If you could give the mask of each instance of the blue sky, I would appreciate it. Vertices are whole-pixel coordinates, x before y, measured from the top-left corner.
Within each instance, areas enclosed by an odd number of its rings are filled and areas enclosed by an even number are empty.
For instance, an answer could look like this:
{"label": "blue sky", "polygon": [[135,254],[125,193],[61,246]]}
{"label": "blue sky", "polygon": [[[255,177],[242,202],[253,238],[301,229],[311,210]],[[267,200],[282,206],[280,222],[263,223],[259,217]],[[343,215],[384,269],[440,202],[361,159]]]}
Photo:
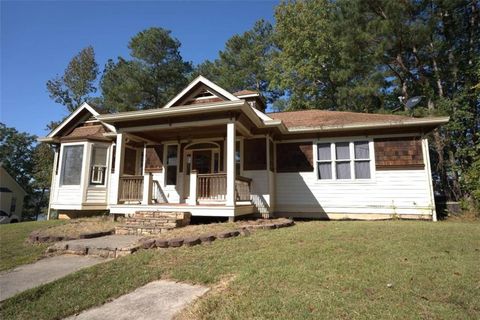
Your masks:
{"label": "blue sky", "polygon": [[42,136],[46,134],[45,127],[50,120],[57,120],[67,115],[66,108],[56,103],[49,98],[45,85],[46,81],[58,74],[62,74],[70,59],[83,48],[89,45],[94,46],[97,62],[101,71],[107,59],[119,56],[128,57],[127,45],[130,38],[138,32],[153,26],[169,29],[182,44],[181,51],[183,58],[196,64],[208,59],[214,59],[223,48],[226,41],[233,35],[250,29],[257,20],[262,18],[273,22],[274,9],[278,1],[172,1],[166,2],[154,1],[142,2],[112,1],[47,1],[43,2],[5,1],[1,1],[0,58],[1,65],[0,121],[19,130]]}

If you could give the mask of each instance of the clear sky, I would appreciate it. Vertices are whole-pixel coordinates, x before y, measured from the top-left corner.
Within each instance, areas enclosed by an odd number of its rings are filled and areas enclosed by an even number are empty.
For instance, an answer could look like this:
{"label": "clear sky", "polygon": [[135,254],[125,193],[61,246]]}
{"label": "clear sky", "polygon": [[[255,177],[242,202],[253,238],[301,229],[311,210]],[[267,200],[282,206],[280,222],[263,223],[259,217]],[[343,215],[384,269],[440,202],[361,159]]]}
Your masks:
{"label": "clear sky", "polygon": [[120,56],[128,57],[127,45],[130,38],[138,32],[150,27],[160,27],[172,30],[172,35],[182,42],[181,52],[184,59],[197,64],[207,59],[214,59],[223,48],[226,41],[233,35],[250,29],[257,20],[262,18],[273,22],[274,9],[278,1],[168,1],[129,2],[125,1],[47,1],[43,2],[11,1],[0,0],[1,10],[1,43],[0,121],[20,131],[24,131],[41,136],[47,134],[45,127],[52,120],[58,120],[67,115],[66,108],[50,99],[46,90],[46,81],[63,72],[71,58],[83,48],[89,45],[94,47],[97,62],[101,71],[107,59]]}

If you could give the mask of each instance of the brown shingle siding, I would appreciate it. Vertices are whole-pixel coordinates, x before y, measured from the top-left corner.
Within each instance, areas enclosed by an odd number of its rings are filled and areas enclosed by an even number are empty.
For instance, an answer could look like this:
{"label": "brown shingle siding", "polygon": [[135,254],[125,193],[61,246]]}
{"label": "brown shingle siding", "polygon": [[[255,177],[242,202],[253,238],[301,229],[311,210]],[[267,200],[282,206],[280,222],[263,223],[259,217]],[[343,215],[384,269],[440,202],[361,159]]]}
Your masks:
{"label": "brown shingle siding", "polygon": [[421,138],[417,137],[402,137],[400,138],[388,138],[374,139],[375,152],[376,170],[404,169],[423,169],[424,165]]}
{"label": "brown shingle siding", "polygon": [[276,144],[276,166],[277,172],[312,172],[314,167],[313,166],[313,149],[311,140],[304,142],[286,143]]}

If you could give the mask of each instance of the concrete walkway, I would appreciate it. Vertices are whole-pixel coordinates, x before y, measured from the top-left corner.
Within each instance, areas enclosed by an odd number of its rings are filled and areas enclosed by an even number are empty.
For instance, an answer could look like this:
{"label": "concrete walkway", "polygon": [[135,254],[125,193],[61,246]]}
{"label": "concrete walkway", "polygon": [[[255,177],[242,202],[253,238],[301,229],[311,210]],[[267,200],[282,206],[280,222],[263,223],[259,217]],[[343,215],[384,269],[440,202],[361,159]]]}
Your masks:
{"label": "concrete walkway", "polygon": [[120,320],[124,319],[161,320],[172,319],[174,315],[196,299],[207,292],[210,289],[206,287],[160,280],[148,284],[128,294],[124,295],[113,301],[92,309],[83,312],[75,316],[67,318],[67,320]]}
{"label": "concrete walkway", "polygon": [[0,273],[0,301],[7,299],[22,291],[47,283],[51,282],[83,268],[97,264],[107,260],[99,257],[70,255],[63,255],[43,259],[31,264],[23,265],[16,268],[11,271]]}

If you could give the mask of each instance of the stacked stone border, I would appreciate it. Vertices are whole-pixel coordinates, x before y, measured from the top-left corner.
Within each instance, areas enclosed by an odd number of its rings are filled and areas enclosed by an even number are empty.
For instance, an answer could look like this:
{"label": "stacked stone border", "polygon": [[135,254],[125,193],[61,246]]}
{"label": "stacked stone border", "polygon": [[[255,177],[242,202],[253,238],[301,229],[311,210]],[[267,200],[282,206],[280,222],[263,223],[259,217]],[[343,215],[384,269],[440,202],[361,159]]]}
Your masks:
{"label": "stacked stone border", "polygon": [[44,235],[39,231],[34,231],[29,235],[28,240],[31,243],[41,243],[56,242],[70,240],[83,239],[87,239],[101,237],[115,234],[115,229],[111,229],[111,230],[100,232],[85,233],[81,234],[77,237],[66,236],[50,235]]}
{"label": "stacked stone border", "polygon": [[293,226],[295,221],[291,220],[287,220],[277,223],[245,225],[236,229],[228,231],[224,231],[217,233],[208,233],[198,236],[179,237],[167,239],[160,238],[156,239],[154,238],[144,238],[139,240],[140,247],[143,249],[166,248],[175,248],[183,246],[189,247],[202,244],[209,244],[218,239],[226,239],[239,236],[247,236],[251,234],[251,232],[262,229],[265,230],[269,230]]}
{"label": "stacked stone border", "polygon": [[207,233],[199,236],[177,237],[165,239],[157,238],[146,238],[140,239],[138,243],[124,248],[92,248],[81,245],[77,245],[69,246],[68,244],[60,242],[48,247],[46,253],[49,254],[64,254],[87,255],[93,255],[108,258],[116,258],[132,254],[141,249],[170,248],[176,248],[184,246],[189,247],[202,244],[209,244],[218,239],[226,239],[239,236],[247,236],[257,230],[269,230],[293,226],[295,224],[291,219],[276,223],[245,225],[237,229],[215,233]]}

